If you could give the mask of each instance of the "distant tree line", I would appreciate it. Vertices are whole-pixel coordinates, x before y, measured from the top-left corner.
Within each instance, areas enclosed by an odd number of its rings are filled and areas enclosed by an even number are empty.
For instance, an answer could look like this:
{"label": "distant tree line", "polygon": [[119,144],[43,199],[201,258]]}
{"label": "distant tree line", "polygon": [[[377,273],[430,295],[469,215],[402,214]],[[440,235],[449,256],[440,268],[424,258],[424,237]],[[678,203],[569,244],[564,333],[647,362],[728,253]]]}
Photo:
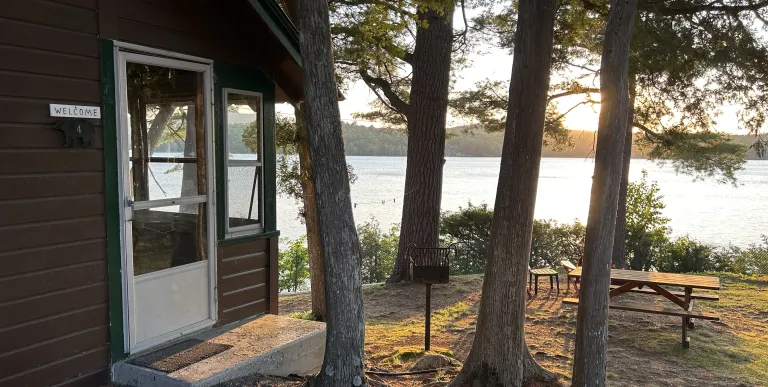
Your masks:
{"label": "distant tree line", "polygon": [[[343,133],[346,155],[351,156],[406,156],[408,139],[404,132],[392,129],[380,128],[352,123],[343,123]],[[488,132],[481,130],[473,130],[467,127],[455,127],[447,129],[448,137],[446,142],[445,155],[449,157],[500,157],[504,133],[498,132]],[[570,130],[570,135],[572,146],[557,150],[550,146],[544,145],[542,157],[566,157],[581,158],[594,156],[595,132],[588,131]],[[730,137],[734,143],[748,146],[754,143],[754,136],[748,135],[734,135]],[[633,141],[632,158],[644,158],[643,153]],[[751,160],[760,159],[754,149],[750,148],[747,158]]]}

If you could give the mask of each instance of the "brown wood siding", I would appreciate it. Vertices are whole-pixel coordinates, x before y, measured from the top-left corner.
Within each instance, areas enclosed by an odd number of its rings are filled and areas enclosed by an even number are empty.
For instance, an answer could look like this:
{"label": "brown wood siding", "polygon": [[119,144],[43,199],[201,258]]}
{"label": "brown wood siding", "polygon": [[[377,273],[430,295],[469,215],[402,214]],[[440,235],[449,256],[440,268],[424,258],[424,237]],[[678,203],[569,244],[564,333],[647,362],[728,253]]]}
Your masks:
{"label": "brown wood siding", "polygon": [[215,60],[219,60],[259,69],[269,77],[275,79],[286,93],[294,98],[298,98],[304,93],[296,84],[301,77],[301,69],[290,57],[252,7],[247,0],[210,2],[198,3],[192,7],[187,0],[135,0],[117,2],[114,17],[102,22],[116,29],[115,38],[119,40]]}
{"label": "brown wood siding", "polygon": [[269,33],[258,17],[248,17],[248,32],[238,31],[241,25],[234,20],[241,17],[230,11],[236,6],[239,12],[249,12],[246,1],[231,1],[192,7],[186,0],[165,0],[161,1],[143,0],[135,0],[130,2],[119,2],[117,9],[117,22],[118,40],[216,60],[221,60],[253,67],[260,67],[265,73],[270,74],[269,66],[273,58],[267,58],[263,53],[276,54],[270,39],[263,39],[263,33]]}
{"label": "brown wood siding", "polygon": [[[109,310],[105,210],[104,139],[101,121],[95,121],[94,144],[89,148],[63,149],[63,134],[51,126],[60,119],[49,116],[49,103],[101,105],[101,66],[98,36],[256,68],[287,85],[296,84],[296,66],[270,33],[247,1],[201,2],[175,0],[3,0],[0,9],[0,199],[0,377],[0,387],[21,386],[88,386],[105,384],[109,377]],[[219,315],[223,324],[259,314],[275,308],[276,238],[219,247]],[[301,91],[287,89],[294,97]]]}
{"label": "brown wood siding", "polygon": [[270,304],[270,275],[271,271],[270,256],[273,246],[270,239],[266,238],[237,244],[218,246],[218,267],[217,271],[218,281],[218,306],[219,324],[224,324],[260,314],[268,313]]}
{"label": "brown wood siding", "polygon": [[97,385],[107,381],[109,360],[108,341],[107,282],[104,206],[104,153],[100,122],[96,121],[95,143],[92,148],[63,149],[63,133],[51,127],[58,119],[49,116],[48,103],[63,103],[101,105],[97,0],[5,0],[0,8],[0,153],[0,365],[0,386]]}

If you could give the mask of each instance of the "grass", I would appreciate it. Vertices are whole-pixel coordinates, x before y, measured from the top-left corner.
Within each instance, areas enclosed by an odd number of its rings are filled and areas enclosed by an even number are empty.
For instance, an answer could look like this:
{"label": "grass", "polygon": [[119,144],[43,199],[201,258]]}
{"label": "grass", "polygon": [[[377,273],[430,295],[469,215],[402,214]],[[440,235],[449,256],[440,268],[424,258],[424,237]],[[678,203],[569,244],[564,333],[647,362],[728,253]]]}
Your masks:
{"label": "grass", "polygon": [[286,317],[305,320],[313,321],[317,321],[317,320],[316,316],[312,313],[312,311],[307,310],[309,311],[298,312],[294,312],[287,315]]}
{"label": "grass", "polygon": [[[722,322],[696,321],[697,327],[689,332],[691,339],[691,349],[683,349],[680,344],[680,318],[621,311],[611,311],[609,325],[608,374],[609,386],[738,386],[768,386],[768,277],[749,277],[717,273],[721,280],[720,301],[696,301],[695,308],[721,315]],[[364,290],[366,321],[366,359],[368,367],[396,371],[407,369],[423,355],[424,325],[424,304],[423,285],[378,285]],[[546,368],[562,376],[564,385],[568,384],[572,368],[577,308],[562,306],[563,293],[557,296],[544,281],[539,287],[539,295],[528,303],[526,313],[526,336],[532,355]],[[482,275],[451,277],[451,284],[433,287],[432,340],[432,351],[464,360],[469,353],[474,335],[482,283]],[[387,379],[385,383],[395,386],[417,386],[450,380],[457,371],[446,371],[436,375]],[[281,299],[281,309],[286,313],[309,309],[309,294]],[[620,295],[640,303],[661,303],[666,301],[658,297],[636,294]]]}

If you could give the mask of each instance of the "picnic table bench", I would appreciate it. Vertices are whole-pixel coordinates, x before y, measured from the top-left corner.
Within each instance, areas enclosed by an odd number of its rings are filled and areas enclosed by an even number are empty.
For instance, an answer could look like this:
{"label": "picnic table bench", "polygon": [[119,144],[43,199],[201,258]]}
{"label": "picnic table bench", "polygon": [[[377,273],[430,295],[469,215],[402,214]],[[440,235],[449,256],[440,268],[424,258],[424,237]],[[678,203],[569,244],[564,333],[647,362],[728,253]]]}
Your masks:
{"label": "picnic table bench", "polygon": [[[682,346],[688,349],[690,345],[690,339],[688,335],[688,328],[694,328],[693,319],[720,321],[720,316],[693,310],[694,299],[709,300],[720,300],[717,295],[705,293],[693,293],[693,289],[720,290],[720,282],[718,277],[626,270],[614,270],[610,272],[611,283],[609,297],[612,298],[620,294],[629,292],[662,296],[680,308],[671,308],[641,305],[609,303],[609,308],[613,309],[682,317]],[[581,277],[581,269],[580,267],[568,273],[568,279]],[[578,298],[564,298],[563,304],[578,305]],[[661,286],[668,286],[683,287],[683,291],[671,291]]]}

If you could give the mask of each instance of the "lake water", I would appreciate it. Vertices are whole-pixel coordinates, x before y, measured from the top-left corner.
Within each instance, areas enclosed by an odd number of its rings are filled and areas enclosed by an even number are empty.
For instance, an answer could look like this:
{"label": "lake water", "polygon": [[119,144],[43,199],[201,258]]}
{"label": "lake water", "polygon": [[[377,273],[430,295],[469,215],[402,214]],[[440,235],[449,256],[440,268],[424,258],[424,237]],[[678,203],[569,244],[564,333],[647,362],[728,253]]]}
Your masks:
{"label": "lake water", "polygon": [[[642,169],[648,170],[648,180],[658,182],[666,207],[663,214],[669,218],[673,235],[689,235],[699,241],[722,245],[733,244],[743,247],[760,241],[761,234],[768,234],[768,161],[748,161],[745,168],[737,174],[740,185],[720,184],[710,180],[693,182],[690,176],[676,174],[672,165],[660,166],[647,160],[632,159],[630,171],[630,181],[640,180]],[[355,221],[360,223],[372,217],[376,218],[383,228],[400,223],[406,161],[405,157],[359,157],[346,157],[358,178],[351,187]],[[570,222],[576,219],[586,222],[594,163],[593,159],[567,158],[543,158],[541,168],[535,214],[536,219],[552,219],[562,222]],[[470,202],[474,204],[488,203],[491,208],[494,204],[500,158],[458,157],[447,159],[444,169],[442,210],[454,211]],[[278,197],[278,224],[282,237],[295,238],[305,233],[304,226],[297,217],[299,206],[292,198]]]}

